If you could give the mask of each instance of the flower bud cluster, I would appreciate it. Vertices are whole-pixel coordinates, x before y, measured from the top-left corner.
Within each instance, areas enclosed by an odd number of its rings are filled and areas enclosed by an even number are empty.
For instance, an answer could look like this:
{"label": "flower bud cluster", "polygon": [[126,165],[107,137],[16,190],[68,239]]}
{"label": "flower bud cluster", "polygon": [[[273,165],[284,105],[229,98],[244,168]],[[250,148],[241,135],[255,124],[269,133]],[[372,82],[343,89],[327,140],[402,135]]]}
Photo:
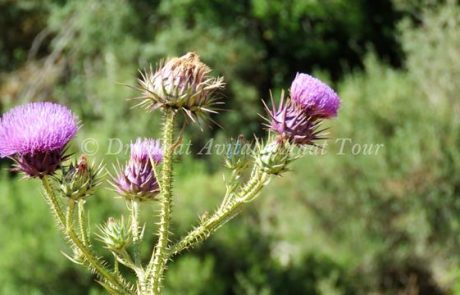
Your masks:
{"label": "flower bud cluster", "polygon": [[[167,262],[172,256],[206,238],[223,224],[235,216],[246,203],[253,201],[270,179],[270,175],[278,175],[286,171],[290,162],[297,158],[292,151],[292,147],[310,145],[322,137],[318,127],[323,120],[336,116],[341,100],[331,88],[319,80],[306,74],[297,74],[290,88],[290,95],[285,99],[283,92],[279,105],[270,109],[265,105],[269,116],[267,126],[270,130],[267,142],[258,141],[254,151],[242,135],[229,146],[224,166],[231,169],[230,178],[226,182],[226,193],[221,205],[214,213],[201,215],[200,224],[175,245],[169,243],[173,198],[173,172],[174,152],[181,139],[175,137],[175,117],[180,111],[194,121],[207,118],[210,113],[216,113],[214,92],[223,87],[223,78],[210,76],[211,69],[203,64],[196,53],[187,53],[186,55],[168,60],[155,71],[143,73],[140,81],[141,99],[139,104],[151,110],[160,108],[166,114],[163,135],[164,152],[158,140],[139,138],[130,144],[130,157],[126,164],[120,167],[112,178],[112,184],[119,195],[132,205],[130,221],[126,223],[123,217],[118,220],[110,218],[99,229],[98,237],[117,259],[113,270],[108,268],[104,260],[92,252],[84,200],[92,194],[100,181],[101,165],[95,167],[85,155],[67,166],[66,146],[75,135],[78,129],[77,119],[67,107],[48,102],[27,104],[14,108],[0,117],[0,158],[9,157],[16,161],[16,168],[30,177],[41,178],[45,196],[59,225],[71,245],[75,257],[68,257],[76,263],[84,264],[97,273],[101,284],[112,294],[143,294],[149,292],[160,293],[161,281]],[[162,189],[161,210],[158,225],[158,242],[147,266],[143,267],[140,246],[145,227],[140,227],[140,202],[156,199]],[[133,285],[125,281],[118,267],[118,262],[133,270],[139,280]],[[68,199],[66,215],[55,193],[55,188]],[[251,161],[254,167],[246,184],[241,181],[248,176],[247,169]],[[161,163],[162,167],[161,188],[156,169]],[[57,183],[50,183],[49,178]]]}

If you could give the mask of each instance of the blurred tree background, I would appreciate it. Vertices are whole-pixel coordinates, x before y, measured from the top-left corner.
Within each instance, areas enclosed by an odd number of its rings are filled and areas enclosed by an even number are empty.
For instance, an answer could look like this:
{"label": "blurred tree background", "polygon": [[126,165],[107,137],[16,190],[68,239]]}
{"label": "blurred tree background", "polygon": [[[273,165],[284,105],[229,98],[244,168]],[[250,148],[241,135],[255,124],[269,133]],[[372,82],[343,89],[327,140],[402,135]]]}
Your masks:
{"label": "blurred tree background", "polygon": [[[263,112],[260,99],[288,88],[297,71],[312,72],[332,83],[342,98],[342,107],[338,118],[329,125],[331,134],[326,155],[307,157],[297,163],[286,177],[276,179],[251,208],[223,228],[205,244],[176,258],[167,273],[167,294],[460,294],[460,99],[460,8],[457,1],[401,0],[368,1],[364,0],[151,0],[0,0],[0,112],[27,101],[53,100],[69,105],[79,116],[83,125],[71,148],[78,154],[86,138],[94,138],[98,145],[94,158],[110,163],[127,155],[106,155],[111,143],[109,138],[118,138],[127,143],[136,136],[159,136],[159,114],[130,109],[133,103],[125,100],[137,94],[122,84],[135,85],[139,69],[146,68],[164,58],[195,51],[220,75],[225,77],[228,86],[222,95],[227,110],[214,118],[223,128],[198,129],[195,125],[186,128],[196,152],[213,136],[218,143],[242,133],[248,137],[264,133],[258,113]],[[60,250],[69,251],[55,228],[41,196],[38,183],[23,181],[6,169],[12,163],[2,159],[0,177],[0,294],[102,294],[90,274],[65,259]],[[177,165],[175,231],[185,233],[202,213],[215,207],[223,193],[221,155],[199,156],[188,155]],[[92,224],[122,211],[123,205],[104,187],[89,202]],[[380,152],[369,155],[354,152],[366,144],[383,145]],[[143,211],[145,219],[155,218],[155,204]]]}

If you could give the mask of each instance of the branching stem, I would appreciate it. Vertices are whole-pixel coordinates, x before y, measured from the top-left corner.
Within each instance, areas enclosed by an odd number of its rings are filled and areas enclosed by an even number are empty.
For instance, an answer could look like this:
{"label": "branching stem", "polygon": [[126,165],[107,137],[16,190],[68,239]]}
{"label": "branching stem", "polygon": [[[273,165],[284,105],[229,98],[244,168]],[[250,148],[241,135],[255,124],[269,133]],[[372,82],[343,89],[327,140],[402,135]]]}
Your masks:
{"label": "branching stem", "polygon": [[226,199],[226,205],[217,210],[211,217],[202,221],[202,223],[190,232],[176,244],[169,249],[168,253],[168,258],[173,256],[188,248],[192,247],[208,238],[212,233],[239,213],[245,204],[253,200],[264,186],[269,182],[269,175],[255,168],[253,175],[246,185],[241,190],[238,194],[231,199]]}
{"label": "branching stem", "polygon": [[[130,294],[129,289],[112,274],[110,270],[106,269],[100,259],[95,256],[90,249],[86,247],[71,227],[69,228],[66,227],[66,218],[58,201],[53,189],[50,184],[48,176],[42,177],[42,183],[45,191],[44,195],[53,212],[60,227],[69,240],[83,255],[88,263],[98,274],[102,278],[125,294]],[[71,218],[71,214],[74,208],[69,208],[68,218]],[[73,203],[75,201],[71,200],[69,201]]]}

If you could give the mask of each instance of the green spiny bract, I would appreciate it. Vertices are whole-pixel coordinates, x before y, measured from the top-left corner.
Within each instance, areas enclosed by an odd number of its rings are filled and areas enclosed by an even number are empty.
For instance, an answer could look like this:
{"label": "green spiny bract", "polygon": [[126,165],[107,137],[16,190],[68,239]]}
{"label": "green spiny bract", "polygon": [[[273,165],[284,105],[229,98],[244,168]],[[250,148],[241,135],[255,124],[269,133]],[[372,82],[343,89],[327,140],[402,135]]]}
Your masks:
{"label": "green spiny bract", "polygon": [[100,232],[98,235],[99,239],[105,244],[106,248],[110,250],[116,252],[125,249],[132,244],[133,240],[133,235],[131,230],[131,226],[125,222],[123,217],[119,220],[110,217],[105,224],[99,227]]}
{"label": "green spiny bract", "polygon": [[251,157],[250,156],[252,151],[249,143],[245,140],[244,136],[240,135],[236,141],[232,141],[229,145],[229,149],[228,149],[225,161],[225,166],[231,170],[240,171],[245,170],[249,166]]}
{"label": "green spiny bract", "polygon": [[275,141],[266,144],[258,143],[257,145],[257,149],[255,153],[255,161],[261,170],[262,171],[268,174],[272,174],[277,175],[287,170],[287,165],[295,159],[291,154],[290,146],[286,144]]}
{"label": "green spiny bract", "polygon": [[102,165],[95,166],[95,165],[88,162],[86,155],[82,155],[77,161],[72,163],[67,167],[63,167],[62,172],[62,177],[57,178],[60,184],[59,188],[64,196],[76,200],[85,198],[92,194],[94,190],[100,183],[100,176],[102,169]]}

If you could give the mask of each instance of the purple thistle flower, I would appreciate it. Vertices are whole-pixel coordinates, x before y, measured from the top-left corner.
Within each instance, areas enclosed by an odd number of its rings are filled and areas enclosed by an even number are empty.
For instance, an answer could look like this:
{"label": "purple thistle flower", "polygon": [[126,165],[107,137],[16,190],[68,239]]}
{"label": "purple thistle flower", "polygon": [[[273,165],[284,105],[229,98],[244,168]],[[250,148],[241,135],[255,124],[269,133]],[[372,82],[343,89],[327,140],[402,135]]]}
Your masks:
{"label": "purple thistle flower", "polygon": [[309,116],[321,118],[328,118],[335,117],[340,106],[340,99],[333,89],[318,79],[306,74],[298,73],[292,83],[290,90],[291,99],[303,109]]}
{"label": "purple thistle flower", "polygon": [[65,158],[64,153],[66,144],[75,136],[78,129],[77,119],[74,115],[67,107],[57,104],[49,102],[36,102],[19,106],[12,109],[0,118],[0,157],[12,157],[16,162],[16,169],[22,171],[27,175],[31,177],[44,177],[42,176],[53,174]]}
{"label": "purple thistle flower", "polygon": [[321,131],[316,131],[319,121],[307,115],[300,107],[288,100],[284,100],[284,94],[283,92],[278,109],[273,105],[271,111],[265,103],[264,104],[269,116],[267,127],[274,132],[278,134],[278,139],[281,141],[287,141],[299,145],[313,144],[313,140],[320,139],[318,135]]}
{"label": "purple thistle flower", "polygon": [[159,191],[159,184],[154,169],[154,165],[158,165],[162,161],[163,153],[159,141],[151,139],[137,139],[136,142],[131,144],[131,153],[130,158],[127,164],[114,180],[115,187],[119,194],[129,199],[145,200],[154,198]]}

